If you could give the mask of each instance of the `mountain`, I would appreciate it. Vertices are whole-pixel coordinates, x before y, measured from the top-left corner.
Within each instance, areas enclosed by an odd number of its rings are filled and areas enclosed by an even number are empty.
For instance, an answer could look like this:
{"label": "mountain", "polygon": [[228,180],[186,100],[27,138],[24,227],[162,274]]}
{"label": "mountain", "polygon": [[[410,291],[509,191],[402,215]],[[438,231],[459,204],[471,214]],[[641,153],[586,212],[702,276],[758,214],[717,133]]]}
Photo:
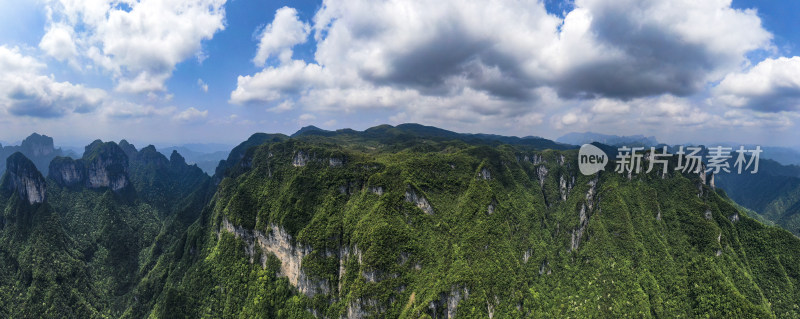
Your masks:
{"label": "mountain", "polygon": [[146,283],[159,258],[179,240],[210,198],[210,177],[195,166],[189,166],[176,151],[168,161],[151,146],[139,151],[132,145],[123,140],[119,144],[97,140],[85,148],[84,155],[78,159],[56,157],[50,164],[49,176],[46,180],[29,159],[19,152],[7,158],[8,169],[0,183],[0,206],[3,212],[0,221],[0,317],[38,318],[45,317],[63,317],[86,318],[119,317],[132,307],[134,297],[135,289]]}
{"label": "mountain", "polygon": [[[173,152],[177,152],[181,154],[190,165],[195,164],[205,172],[210,175],[213,175],[216,167],[220,161],[226,158],[233,147],[228,147],[217,144],[202,145],[198,144],[190,144],[187,145],[158,148],[158,151],[165,155],[169,155]],[[224,150],[214,150],[222,147]]]}
{"label": "mountain", "polygon": [[642,135],[623,136],[602,134],[590,132],[580,133],[573,132],[562,136],[556,139],[556,142],[574,145],[579,145],[588,144],[594,142],[602,143],[607,145],[616,146],[655,146],[659,144],[654,136],[646,137]]}
{"label": "mountain", "polygon": [[304,135],[329,135],[333,133],[332,131],[324,130],[312,125],[307,126],[303,127],[293,134],[292,133],[291,137],[296,137]]}
{"label": "mountain", "polygon": [[761,154],[761,158],[773,160],[783,165],[800,165],[800,151],[791,148],[762,145],[746,144],[744,145],[736,143],[726,143],[714,143],[715,146],[720,145],[718,146],[730,147],[735,150],[742,146],[749,150],[759,147],[764,151]]}
{"label": "mountain", "polygon": [[[119,192],[111,186],[92,187],[84,180],[69,185],[53,177],[45,179],[18,155],[0,183],[0,240],[0,317],[227,318],[368,318],[677,317],[742,317],[765,318],[800,316],[800,239],[780,228],[763,224],[711,185],[705,174],[686,174],[673,170],[677,163],[671,160],[664,175],[659,171],[630,175],[613,173],[614,162],[597,174],[585,177],[577,169],[577,149],[543,139],[459,133],[418,125],[379,126],[362,131],[342,130],[323,132],[308,130],[296,136],[257,133],[233,149],[210,178],[175,152],[167,158],[150,145],[138,151],[131,143],[93,142],[75,163],[75,172],[88,172],[87,165],[104,168],[108,176],[126,175],[129,184]],[[45,182],[43,201],[31,200],[15,180]]]}
{"label": "mountain", "polygon": [[[632,314],[659,316],[744,316],[767,317],[796,315],[798,269],[794,266],[800,257],[800,240],[781,229],[763,225],[704,183],[705,176],[682,175],[671,170],[663,180],[657,173],[631,177],[611,173],[588,177],[577,174],[575,150],[538,150],[531,146],[491,145],[478,138],[465,143],[462,136],[433,132],[410,134],[386,125],[361,132],[338,133],[327,136],[306,133],[296,137],[256,135],[239,147],[217,172],[222,176],[217,193],[188,236],[179,265],[179,275],[170,274],[166,285],[173,287],[160,297],[151,314],[177,314],[190,317],[223,317],[229,315],[280,317],[463,317],[588,316],[611,317]],[[398,135],[416,139],[413,144],[394,138]]]}
{"label": "mountain", "polygon": [[715,186],[724,190],[726,194],[737,203],[756,212],[759,216],[780,226],[800,237],[800,166],[792,165],[782,165],[775,161],[767,159],[761,159],[759,163],[759,173],[752,174],[748,172],[739,175],[734,171],[730,173],[723,173],[715,176]]}
{"label": "mountain", "polygon": [[434,127],[411,123],[394,126],[388,125],[381,125],[362,131],[357,131],[350,129],[343,129],[335,131],[323,130],[313,126],[309,126],[302,128],[290,137],[307,137],[311,136],[330,137],[340,137],[345,140],[352,139],[366,142],[379,141],[385,144],[394,146],[398,142],[403,145],[411,145],[421,140],[444,141],[450,141],[455,140],[467,143],[498,146],[502,144],[530,146],[539,149],[556,149],[560,150],[574,148],[574,146],[554,142],[540,137],[530,136],[523,137],[505,136],[490,134],[475,134],[459,133]]}
{"label": "mountain", "polygon": [[56,157],[64,155],[63,151],[54,147],[53,138],[35,133],[33,133],[22,141],[20,146],[4,146],[0,145],[0,174],[6,169],[5,160],[12,154],[16,152],[20,152],[33,162],[37,169],[47,174],[48,167],[51,160]]}

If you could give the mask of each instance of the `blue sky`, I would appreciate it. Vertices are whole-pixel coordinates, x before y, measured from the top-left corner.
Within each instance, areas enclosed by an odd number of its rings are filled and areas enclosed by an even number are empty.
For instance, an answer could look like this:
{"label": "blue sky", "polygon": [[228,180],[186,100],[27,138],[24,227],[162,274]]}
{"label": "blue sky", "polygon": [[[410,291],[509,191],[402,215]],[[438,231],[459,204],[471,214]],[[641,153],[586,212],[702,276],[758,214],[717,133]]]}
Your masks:
{"label": "blue sky", "polygon": [[600,133],[654,135],[664,142],[729,142],[798,146],[800,111],[800,34],[800,1],[613,1],[593,0],[561,1],[334,1],[162,0],[73,2],[56,0],[4,1],[0,3],[0,115],[1,141],[17,141],[35,131],[55,137],[58,145],[83,145],[94,139],[118,140],[124,137],[138,145],[201,142],[239,143],[255,132],[292,132],[309,124],[328,129],[349,128],[364,129],[377,124],[415,122],[458,131],[555,138],[569,132],[595,131]]}

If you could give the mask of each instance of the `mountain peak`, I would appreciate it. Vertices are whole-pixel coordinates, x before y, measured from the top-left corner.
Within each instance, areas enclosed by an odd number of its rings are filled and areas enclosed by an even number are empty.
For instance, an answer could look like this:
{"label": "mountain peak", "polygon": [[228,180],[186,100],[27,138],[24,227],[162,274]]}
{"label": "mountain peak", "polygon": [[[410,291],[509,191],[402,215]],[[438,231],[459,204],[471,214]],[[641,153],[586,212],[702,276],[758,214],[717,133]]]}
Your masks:
{"label": "mountain peak", "polygon": [[32,156],[46,156],[51,154],[55,151],[53,138],[45,135],[41,135],[37,133],[33,133],[22,141],[21,146],[22,149]]}
{"label": "mountain peak", "polygon": [[173,150],[170,156],[170,161],[171,165],[175,166],[177,165],[181,166],[186,164],[185,158],[176,151],[178,150]]}
{"label": "mountain peak", "polygon": [[136,155],[137,151],[136,147],[132,144],[130,144],[127,140],[123,139],[119,142],[118,146],[125,152],[125,153],[128,157],[130,159],[134,157]]}
{"label": "mountain peak", "polygon": [[313,125],[310,125],[303,127],[293,134],[290,136],[293,137],[298,136],[314,132],[319,132],[326,133],[324,132],[329,132],[331,131],[324,130]]}
{"label": "mountain peak", "polygon": [[[130,183],[128,172],[129,159],[127,154],[120,146],[113,142],[103,142],[99,139],[86,146],[83,158],[76,160],[65,158],[56,158],[50,164],[50,171],[49,176],[60,185],[67,186],[82,184],[89,188],[98,188],[107,187],[115,191],[119,191],[127,187]],[[128,146],[133,147],[126,142]]]}
{"label": "mountain peak", "polygon": [[3,188],[10,191],[15,191],[22,199],[27,200],[30,204],[41,203],[45,201],[46,184],[45,180],[32,161],[19,152],[14,153],[6,159],[6,172],[2,182]]}

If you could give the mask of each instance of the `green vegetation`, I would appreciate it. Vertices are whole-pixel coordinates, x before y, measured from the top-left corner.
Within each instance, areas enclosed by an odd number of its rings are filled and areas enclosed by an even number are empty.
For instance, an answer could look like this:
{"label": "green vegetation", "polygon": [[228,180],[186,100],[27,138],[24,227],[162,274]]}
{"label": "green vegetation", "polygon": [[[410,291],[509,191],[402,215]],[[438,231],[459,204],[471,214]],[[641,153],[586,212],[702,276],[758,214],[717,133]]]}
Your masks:
{"label": "green vegetation", "polygon": [[734,173],[722,174],[716,177],[716,185],[724,190],[728,196],[738,203],[758,213],[759,217],[767,220],[790,231],[794,234],[800,236],[800,166],[791,165],[785,166],[770,160],[761,160],[758,174],[738,174]]}
{"label": "green vegetation", "polygon": [[[525,143],[499,144],[496,140],[457,138],[424,129],[380,126],[363,132],[307,130],[295,137],[259,134],[236,148],[220,166],[214,178],[205,180],[164,168],[163,161],[132,160],[130,171],[137,197],[111,191],[64,188],[49,182],[47,203],[31,206],[9,193],[0,198],[4,210],[0,272],[0,316],[60,316],[46,309],[80,317],[179,318],[310,318],[316,317],[441,318],[453,315],[464,318],[637,317],[800,317],[800,240],[784,230],[760,223],[722,194],[704,185],[698,176],[670,172],[663,180],[658,172],[629,176],[606,171],[594,176],[581,176],[576,167],[577,150],[555,150]],[[22,252],[37,249],[58,261],[59,269],[41,269]],[[159,199],[158,194],[181,194],[170,199]],[[48,235],[34,236],[35,229],[47,229]],[[26,280],[25,269],[31,269],[34,280]]]}

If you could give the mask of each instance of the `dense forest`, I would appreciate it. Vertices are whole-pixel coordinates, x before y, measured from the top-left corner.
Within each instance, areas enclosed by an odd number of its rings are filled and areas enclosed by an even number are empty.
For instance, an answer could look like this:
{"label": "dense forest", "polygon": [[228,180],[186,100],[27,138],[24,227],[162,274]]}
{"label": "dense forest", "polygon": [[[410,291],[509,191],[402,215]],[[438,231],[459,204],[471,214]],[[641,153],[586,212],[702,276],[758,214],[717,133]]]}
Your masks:
{"label": "dense forest", "polygon": [[418,125],[383,126],[362,131],[305,129],[292,136],[257,133],[234,149],[210,177],[174,152],[168,158],[151,147],[138,149],[126,142],[93,142],[79,159],[55,157],[45,176],[21,152],[10,156],[0,186],[0,317],[249,318],[426,318],[677,317],[800,318],[800,240],[786,230],[760,222],[713,185],[705,174],[687,174],[674,170],[628,175],[613,173],[613,167],[588,177],[578,173],[576,148],[538,138],[513,138],[490,135],[466,135]]}

